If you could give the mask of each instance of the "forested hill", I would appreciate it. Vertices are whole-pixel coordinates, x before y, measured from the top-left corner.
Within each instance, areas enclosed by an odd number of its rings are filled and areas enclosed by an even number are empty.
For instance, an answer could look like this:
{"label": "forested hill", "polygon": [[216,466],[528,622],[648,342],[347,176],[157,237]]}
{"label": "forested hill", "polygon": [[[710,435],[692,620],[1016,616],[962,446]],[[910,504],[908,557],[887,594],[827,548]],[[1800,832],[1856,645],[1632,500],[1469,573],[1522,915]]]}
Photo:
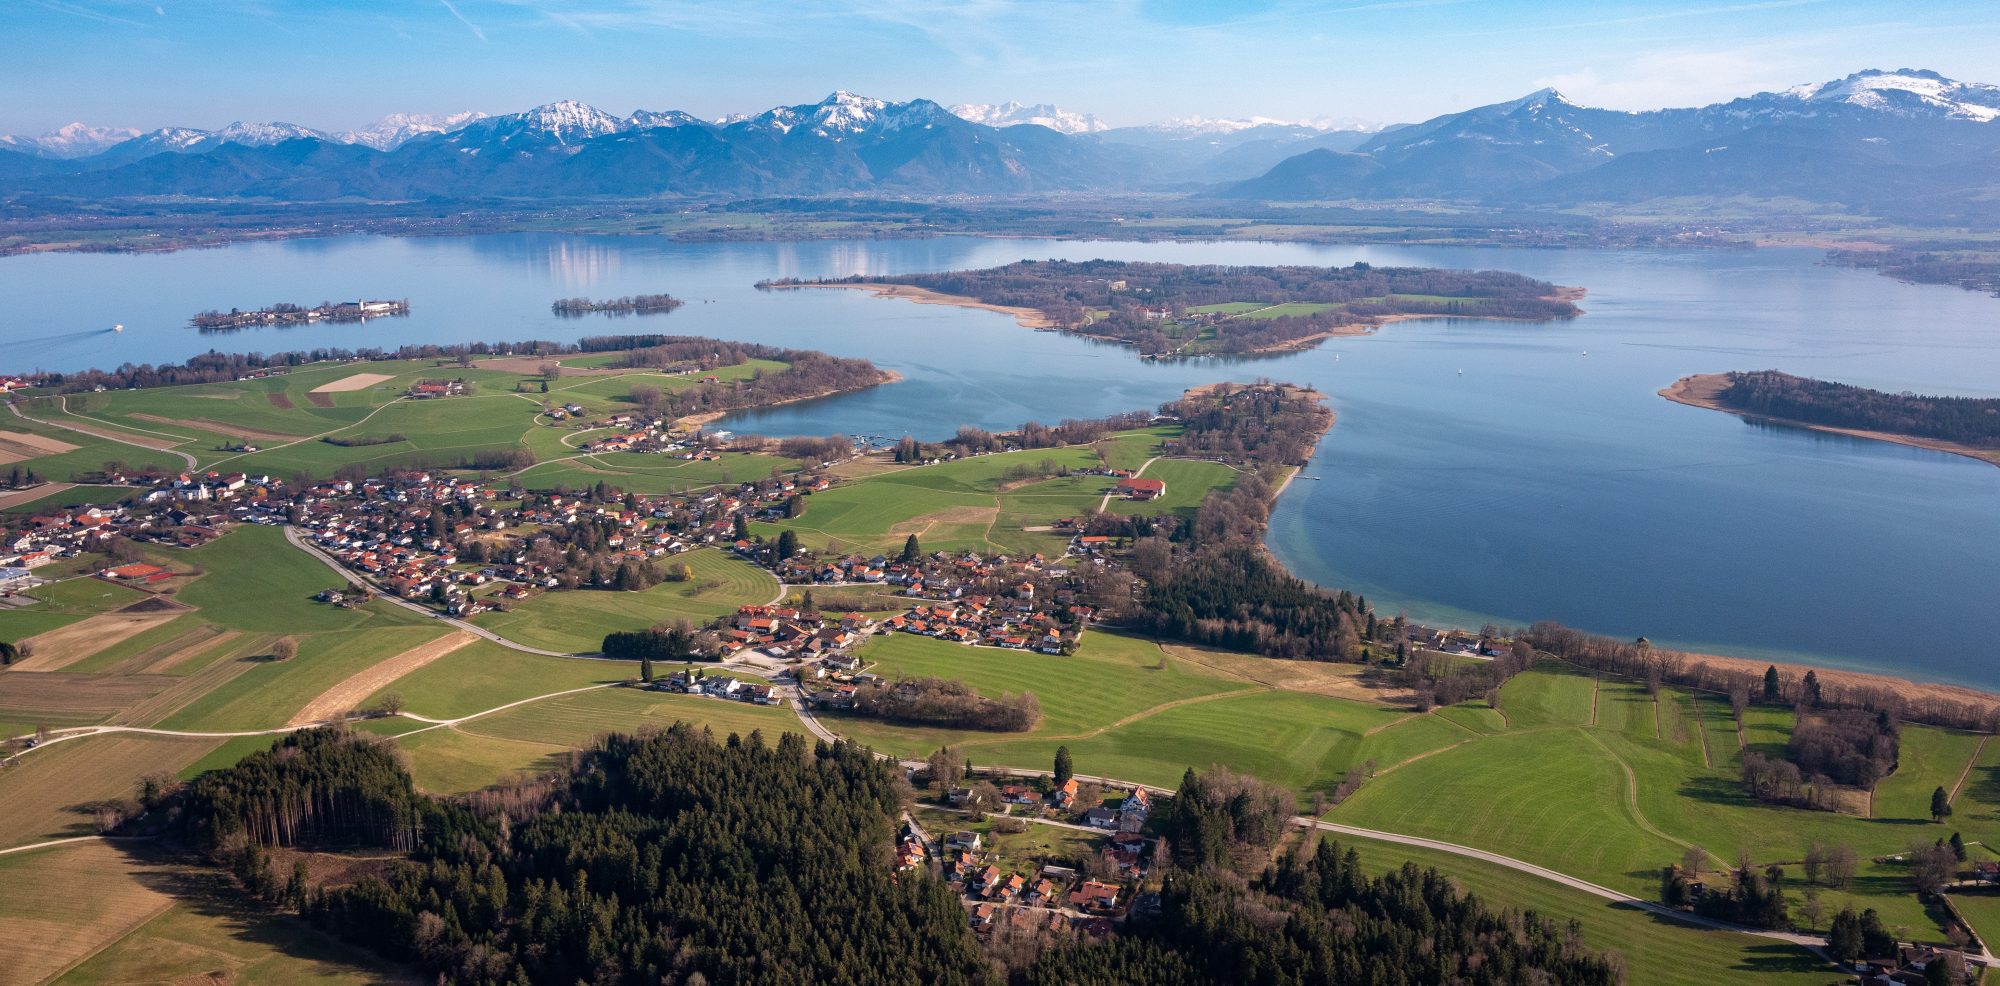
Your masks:
{"label": "forested hill", "polygon": [[[1038,310],[1059,328],[1128,343],[1150,355],[1259,352],[1289,349],[1344,330],[1355,332],[1394,316],[1452,316],[1547,321],[1580,315],[1564,288],[1509,272],[1371,266],[1362,262],[1345,268],[1294,266],[1256,267],[1108,261],[1024,261],[988,269],[830,280],[818,284],[902,285],[997,306]],[[777,281],[769,286],[796,285],[797,281]]]}
{"label": "forested hill", "polygon": [[1714,400],[1730,410],[1816,425],[1881,432],[1942,441],[1984,449],[2000,449],[2000,399],[1926,396],[1887,393],[1850,385],[1796,376],[1777,371],[1730,372],[1727,385]]}
{"label": "forested hill", "polygon": [[[450,801],[418,794],[389,743],[328,728],[295,732],[264,751],[149,800],[147,822],[232,868],[247,891],[438,980],[478,986],[711,984],[721,986],[1135,983],[1228,984],[1385,983],[1615,983],[1616,959],[1581,948],[1574,935],[1530,914],[1489,911],[1437,872],[1408,868],[1374,880],[1352,856],[1324,846],[1311,859],[1286,859],[1252,882],[1230,872],[1239,856],[1262,866],[1296,806],[1276,789],[1213,773],[1185,783],[1164,824],[1183,869],[1168,869],[1159,909],[1143,908],[1104,944],[1066,936],[1019,948],[999,940],[984,953],[961,904],[943,883],[922,871],[894,872],[893,825],[908,790],[894,765],[850,744],[808,746],[796,733],[768,745],[758,733],[722,740],[682,724],[657,734],[606,737],[562,773]],[[298,858],[287,879],[270,864],[276,848],[407,851],[410,861],[350,883],[315,885],[314,867]]]}

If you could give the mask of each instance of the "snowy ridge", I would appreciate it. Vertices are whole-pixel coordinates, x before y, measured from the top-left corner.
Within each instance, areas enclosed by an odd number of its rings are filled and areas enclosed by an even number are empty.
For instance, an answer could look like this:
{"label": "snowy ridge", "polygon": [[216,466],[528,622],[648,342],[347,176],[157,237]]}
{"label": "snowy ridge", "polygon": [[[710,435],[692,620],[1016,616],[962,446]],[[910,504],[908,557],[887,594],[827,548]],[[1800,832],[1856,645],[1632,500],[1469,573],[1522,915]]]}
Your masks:
{"label": "snowy ridge", "polygon": [[998,104],[957,104],[949,107],[948,112],[969,122],[997,128],[1019,125],[1037,125],[1066,134],[1096,133],[1111,128],[1093,115],[1065,110],[1052,104],[1040,104],[1026,105],[1014,100]]}
{"label": "snowy ridge", "polygon": [[392,150],[416,137],[429,134],[450,133],[470,124],[487,118],[487,114],[475,111],[447,114],[394,113],[383,117],[365,129],[336,132],[328,136],[335,142],[365,146],[384,151]]}
{"label": "snowy ridge", "polygon": [[36,136],[0,136],[0,146],[40,156],[65,159],[87,156],[140,136],[141,132],[131,128],[92,127],[77,121]]}
{"label": "snowy ridge", "polygon": [[2000,119],[2000,86],[1957,82],[1931,71],[1903,69],[1895,72],[1869,70],[1830,82],[1797,86],[1775,95],[1810,103],[1839,103],[1902,116],[1939,116],[1985,123]]}

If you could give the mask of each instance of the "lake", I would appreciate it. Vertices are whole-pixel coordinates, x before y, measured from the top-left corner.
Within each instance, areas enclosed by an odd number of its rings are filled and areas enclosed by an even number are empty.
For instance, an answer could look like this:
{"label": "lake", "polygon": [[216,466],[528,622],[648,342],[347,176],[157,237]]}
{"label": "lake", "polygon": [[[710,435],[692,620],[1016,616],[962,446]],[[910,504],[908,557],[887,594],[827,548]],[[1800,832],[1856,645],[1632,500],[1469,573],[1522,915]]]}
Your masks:
{"label": "lake", "polygon": [[[678,245],[633,238],[528,234],[464,238],[299,240],[157,255],[44,254],[1,259],[0,370],[63,369],[182,359],[204,350],[253,351],[451,341],[553,339],[633,331],[707,335],[864,356],[907,377],[895,386],[733,418],[721,426],[754,433],[945,437],[962,423],[995,429],[1158,405],[1195,383],[1266,376],[1310,384],[1332,396],[1339,420],[1274,513],[1270,547],[1301,576],[1366,594],[1380,612],[1472,626],[1548,618],[1614,635],[1718,653],[1792,659],[2000,689],[2000,469],[1958,456],[1745,422],[1731,415],[1668,403],[1655,392],[1687,373],[1770,368],[1894,391],[2000,396],[2000,301],[1951,288],[1906,285],[1866,272],[1821,266],[1818,251],[1568,251],[1233,243],[1116,243],[964,238]],[[1142,362],[1122,348],[1022,329],[1000,314],[874,298],[852,291],[756,292],[755,280],[963,268],[1046,257],[1258,264],[1394,264],[1505,269],[1588,289],[1585,318],[1550,326],[1448,319],[1405,323],[1294,355],[1243,361]],[[185,323],[196,310],[356,298],[409,298],[409,318],[200,336]],[[552,299],[666,291],[689,303],[668,316],[555,319]]]}

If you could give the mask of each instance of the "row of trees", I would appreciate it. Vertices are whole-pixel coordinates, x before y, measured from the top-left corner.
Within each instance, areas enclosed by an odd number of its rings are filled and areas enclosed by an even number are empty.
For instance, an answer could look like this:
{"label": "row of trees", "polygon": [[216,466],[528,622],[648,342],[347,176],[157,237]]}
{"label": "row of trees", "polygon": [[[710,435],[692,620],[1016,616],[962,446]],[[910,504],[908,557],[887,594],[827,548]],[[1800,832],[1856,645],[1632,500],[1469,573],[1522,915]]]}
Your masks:
{"label": "row of trees", "polygon": [[683,619],[670,626],[659,626],[637,631],[613,631],[603,638],[601,650],[605,658],[641,662],[645,680],[651,680],[651,664],[657,662],[712,661],[720,658],[720,640],[715,634],[697,627],[690,621]]}

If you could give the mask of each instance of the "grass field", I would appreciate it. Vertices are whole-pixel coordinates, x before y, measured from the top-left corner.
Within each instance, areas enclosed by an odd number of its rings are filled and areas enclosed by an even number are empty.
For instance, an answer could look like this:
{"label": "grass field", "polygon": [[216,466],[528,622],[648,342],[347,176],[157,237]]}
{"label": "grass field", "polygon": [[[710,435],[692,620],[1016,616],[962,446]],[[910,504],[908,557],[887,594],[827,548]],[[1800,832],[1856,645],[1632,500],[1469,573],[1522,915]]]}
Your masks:
{"label": "grass field", "polygon": [[1325,835],[1345,848],[1354,847],[1370,870],[1385,871],[1408,862],[1440,870],[1491,907],[1530,911],[1560,921],[1576,920],[1582,925],[1586,946],[1620,953],[1625,959],[1630,986],[1698,986],[1726,982],[1749,982],[1801,986],[1817,986],[1842,981],[1838,972],[1801,949],[1783,943],[1749,936],[1695,930],[1511,869],[1447,853],[1332,834]]}
{"label": "grass field", "polygon": [[426,790],[441,793],[477,790],[521,771],[536,772],[557,768],[569,751],[589,745],[597,736],[610,732],[630,732],[645,727],[665,727],[681,721],[712,728],[719,738],[733,732],[744,736],[760,728],[771,743],[783,732],[802,732],[794,711],[722,700],[618,688],[609,688],[532,703],[448,728],[431,729],[399,738],[418,784]]}
{"label": "grass field", "polygon": [[460,717],[537,695],[636,677],[638,668],[633,663],[544,657],[525,653],[482,639],[457,650],[385,686],[369,699],[371,703],[392,692],[402,697],[408,712],[433,718],[445,719]]}
{"label": "grass field", "polygon": [[1237,471],[1226,465],[1207,461],[1163,458],[1153,462],[1143,473],[1144,478],[1166,481],[1166,493],[1150,501],[1133,501],[1114,496],[1109,503],[1110,512],[1119,514],[1153,516],[1171,512],[1191,517],[1195,509],[1211,491],[1233,488],[1237,479]]}
{"label": "grass field", "polygon": [[0,984],[11,986],[51,981],[69,986],[106,986],[147,983],[234,983],[246,986],[413,984],[416,980],[370,956],[244,900],[219,871],[204,871],[169,862],[132,843],[86,843],[0,858],[0,886],[61,888],[61,892],[0,894],[0,920],[9,930],[8,959],[0,962]]}
{"label": "grass field", "polygon": [[[1468,727],[1456,745],[1383,771],[1329,817],[1352,824],[1422,835],[1501,852],[1648,898],[1657,892],[1657,870],[1692,844],[1708,850],[1713,866],[1733,862],[1741,850],[1757,861],[1796,864],[1811,841],[1852,846],[1864,861],[1962,830],[1969,841],[2000,837],[1999,785],[1990,779],[1997,766],[1974,765],[1949,825],[1930,825],[1927,807],[1932,789],[1951,789],[1978,751],[1982,764],[1998,763],[1975,736],[1916,726],[1903,727],[1903,763],[1878,787],[1873,818],[1756,803],[1741,791],[1735,729],[1725,702],[1664,689],[1656,702],[1638,683],[1589,677],[1546,665],[1507,684],[1500,698],[1510,725],[1486,736]],[[1831,909],[1848,903],[1879,909],[1886,921],[1921,937],[1941,938],[1937,914],[1915,899],[1901,863],[1864,863],[1852,889],[1821,894]],[[1793,720],[1789,709],[1754,706],[1746,712],[1743,735],[1750,748],[1782,754]]]}
{"label": "grass field", "polygon": [[74,578],[44,586],[23,594],[38,601],[26,606],[0,608],[0,640],[17,641],[77,622],[89,617],[114,610],[144,598],[143,594],[123,586],[92,578]]}
{"label": "grass field", "polygon": [[[964,745],[977,756],[983,747],[1003,746],[1027,759],[1021,766],[1038,766],[1042,756],[1019,751],[1021,741],[1047,742],[1051,756],[1054,742],[1062,739],[1079,740],[1167,703],[1255,686],[1169,660],[1151,641],[1091,630],[1076,655],[1064,657],[1001,649],[970,647],[907,634],[878,637],[869,640],[862,654],[875,672],[887,676],[932,676],[963,680],[985,696],[1034,692],[1044,713],[1041,724],[1027,733],[993,733],[900,726],[852,716],[828,717],[833,728],[879,750],[918,757],[950,742]],[[1002,755],[999,762],[1014,763],[1013,757]]]}
{"label": "grass field", "polygon": [[285,725],[291,716],[329,688],[376,663],[443,635],[448,629],[441,625],[376,627],[313,634],[300,640],[297,656],[281,663],[258,656],[239,658],[250,666],[158,723],[166,729],[220,731],[272,728]]}
{"label": "grass field", "polygon": [[779,584],[768,572],[709,548],[676,557],[694,570],[687,582],[666,582],[641,592],[579,591],[542,594],[516,605],[512,611],[481,613],[474,622],[512,640],[544,649],[575,653],[597,652],[606,633],[617,630],[636,630],[686,617],[699,623],[732,612],[742,605],[768,603],[779,591]]}
{"label": "grass field", "polygon": [[60,838],[98,833],[92,802],[130,797],[137,779],[152,772],[174,775],[215,748],[221,740],[127,735],[93,736],[59,743],[30,753],[0,774],[0,848]]}

